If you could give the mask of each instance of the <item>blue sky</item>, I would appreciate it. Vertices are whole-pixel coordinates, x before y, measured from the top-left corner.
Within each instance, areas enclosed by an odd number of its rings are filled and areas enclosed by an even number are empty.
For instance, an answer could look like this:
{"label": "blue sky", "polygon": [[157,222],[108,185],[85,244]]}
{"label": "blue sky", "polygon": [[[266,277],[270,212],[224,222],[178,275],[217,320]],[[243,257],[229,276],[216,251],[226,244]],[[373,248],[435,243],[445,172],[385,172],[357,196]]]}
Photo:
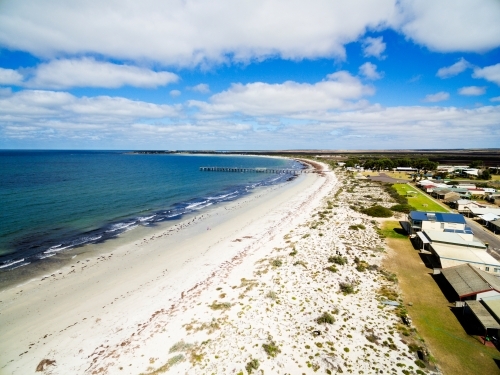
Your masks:
{"label": "blue sky", "polygon": [[500,147],[500,0],[353,0],[347,1],[299,0],[221,0],[67,1],[5,0],[0,3],[0,148],[91,149],[368,149]]}

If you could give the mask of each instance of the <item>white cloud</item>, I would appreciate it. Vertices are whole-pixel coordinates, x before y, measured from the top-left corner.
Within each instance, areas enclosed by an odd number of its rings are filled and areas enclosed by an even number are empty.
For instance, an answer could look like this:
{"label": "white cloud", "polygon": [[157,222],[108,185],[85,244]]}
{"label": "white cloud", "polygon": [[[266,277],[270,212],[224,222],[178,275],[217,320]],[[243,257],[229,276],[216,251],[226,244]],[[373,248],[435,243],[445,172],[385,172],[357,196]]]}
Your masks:
{"label": "white cloud", "polygon": [[109,121],[116,124],[142,119],[158,119],[178,116],[178,108],[166,105],[160,105],[117,97],[102,96],[92,97],[83,97],[79,98],[67,92],[62,92],[35,90],[24,90],[5,97],[0,97],[0,122],[10,126],[20,123],[29,123],[33,125],[41,125],[61,121],[67,121],[73,123],[98,124]]}
{"label": "white cloud", "polygon": [[373,37],[368,37],[363,40],[362,46],[363,44],[363,48],[364,56],[367,57],[373,56],[381,59],[385,57],[381,55],[386,50],[386,45],[383,41],[383,37],[371,38]]}
{"label": "white cloud", "polygon": [[500,6],[497,0],[442,0],[438,1],[426,0],[399,0],[396,15],[392,21],[392,25],[403,32],[406,36],[418,43],[424,45],[433,50],[445,52],[460,51],[473,51],[477,52],[489,50],[498,47],[500,43]]}
{"label": "white cloud", "polygon": [[486,90],[486,87],[472,86],[466,86],[468,87],[463,87],[458,90],[458,92],[460,95],[469,96],[479,96],[484,94]]}
{"label": "white cloud", "polygon": [[21,85],[23,78],[23,77],[20,73],[15,70],[9,69],[0,68],[0,85]]}
{"label": "white cloud", "polygon": [[478,68],[474,69],[473,77],[476,78],[483,78],[487,80],[495,83],[500,86],[500,63],[493,65],[482,68]]}
{"label": "white cloud", "polygon": [[490,101],[495,102],[500,102],[500,96],[496,97],[490,98]]}
{"label": "white cloud", "polygon": [[181,95],[181,91],[177,90],[171,90],[170,92],[170,96],[175,97],[177,97]]}
{"label": "white cloud", "polygon": [[163,86],[178,80],[178,76],[169,72],[156,72],[149,69],[134,66],[113,64],[108,62],[103,62],[90,58],[83,58],[81,59],[68,59],[54,60],[47,63],[40,64],[34,71],[33,76],[26,84],[28,87],[61,89],[75,87],[95,87],[116,88],[124,86],[145,87],[154,87]]}
{"label": "white cloud", "polygon": [[[144,0],[140,2],[112,0],[87,0],[76,3],[59,0],[44,2],[36,0],[3,0],[0,15],[0,45],[6,48],[25,51],[46,58],[91,54],[125,60],[150,61],[187,66],[205,64],[222,63],[228,60],[245,61],[277,56],[287,59],[327,57],[345,58],[344,45],[359,39],[369,30],[381,30],[392,27],[418,43],[439,51],[484,51],[500,46],[500,7],[497,0],[443,0],[439,1],[419,0],[362,0],[340,1],[311,0],[306,2],[299,0],[212,0],[208,2],[201,0],[170,0],[167,7],[163,0]],[[383,42],[376,37],[373,42],[368,43],[365,53],[375,56],[382,56]]]}
{"label": "white cloud", "polygon": [[210,89],[208,84],[202,84],[204,83],[188,88],[192,91],[193,91],[204,94],[210,93]]}
{"label": "white cloud", "polygon": [[359,71],[361,75],[367,78],[372,80],[376,80],[382,78],[382,74],[378,72],[377,71],[377,67],[376,65],[369,62],[367,62],[360,66]]}
{"label": "white cloud", "polygon": [[140,2],[111,0],[106,2],[99,0],[88,0],[76,3],[69,3],[65,0],[55,0],[42,3],[36,0],[5,0],[0,15],[0,44],[8,48],[24,50],[41,57],[55,57],[90,53],[119,59],[159,61],[166,64],[193,65],[225,62],[229,56],[236,61],[266,58],[270,56],[278,56],[288,59],[327,57],[345,58],[344,44],[355,41],[369,29],[381,28],[393,14],[395,0],[352,0],[348,2],[334,2],[322,0],[311,0],[307,2],[299,0],[213,0],[169,1],[167,6],[163,0],[144,0]]}
{"label": "white cloud", "polygon": [[433,94],[426,95],[426,97],[422,100],[425,102],[435,102],[444,101],[449,99],[449,93],[441,91],[442,92],[440,92]]}
{"label": "white cloud", "polygon": [[437,73],[436,76],[440,77],[441,78],[447,78],[455,76],[464,71],[472,65],[463,58],[462,57],[459,61],[452,65],[447,67],[440,68]]}
{"label": "white cloud", "polygon": [[271,114],[288,114],[309,111],[336,109],[348,109],[361,104],[357,102],[352,102],[368,95],[373,95],[374,88],[368,85],[363,85],[359,79],[344,71],[340,71],[327,76],[327,79],[313,84],[288,81],[281,84],[271,84],[259,82],[246,84],[233,84],[230,89],[214,95],[210,97],[209,102],[191,101],[189,105],[200,108],[204,113],[215,113],[219,114],[238,113],[255,116],[263,116]]}

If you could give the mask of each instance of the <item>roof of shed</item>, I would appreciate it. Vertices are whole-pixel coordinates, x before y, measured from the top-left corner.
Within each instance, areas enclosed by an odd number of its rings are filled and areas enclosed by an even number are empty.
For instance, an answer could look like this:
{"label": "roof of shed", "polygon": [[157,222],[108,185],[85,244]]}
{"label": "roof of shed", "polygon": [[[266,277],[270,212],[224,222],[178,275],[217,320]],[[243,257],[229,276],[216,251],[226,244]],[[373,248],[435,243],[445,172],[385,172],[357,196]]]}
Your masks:
{"label": "roof of shed", "polygon": [[454,289],[460,297],[467,296],[490,290],[495,290],[500,292],[500,280],[493,275],[474,267],[467,263],[462,265],[448,268],[442,270],[443,275]]}
{"label": "roof of shed", "polygon": [[488,311],[479,301],[472,300],[465,302],[486,330],[487,329],[500,329],[500,325],[492,315]]}

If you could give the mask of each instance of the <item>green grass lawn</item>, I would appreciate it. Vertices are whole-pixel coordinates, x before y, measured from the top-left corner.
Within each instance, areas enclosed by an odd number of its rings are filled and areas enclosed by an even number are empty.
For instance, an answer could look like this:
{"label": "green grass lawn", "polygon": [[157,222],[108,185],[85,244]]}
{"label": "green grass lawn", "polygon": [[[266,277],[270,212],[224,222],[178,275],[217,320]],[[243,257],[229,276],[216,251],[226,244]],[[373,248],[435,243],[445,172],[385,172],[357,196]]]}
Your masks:
{"label": "green grass lawn", "polygon": [[401,227],[398,221],[383,221],[380,230],[380,234],[382,234],[385,238],[389,238],[406,239],[408,235],[406,233]]}
{"label": "green grass lawn", "polygon": [[[453,374],[499,374],[500,372],[494,360],[500,360],[500,354],[497,349],[484,346],[473,336],[468,335],[457,318],[450,309],[450,304],[433,278],[431,270],[425,267],[418,253],[413,247],[408,239],[387,238],[387,243],[390,249],[383,266],[397,275],[404,302],[417,330],[419,335],[424,339],[437,363],[444,375]],[[384,223],[384,230],[393,230],[399,228],[399,223],[395,221]],[[411,306],[407,305],[411,301]]]}
{"label": "green grass lawn", "polygon": [[421,211],[444,212],[449,212],[449,210],[437,203],[425,194],[419,191],[416,187],[406,184],[394,184],[393,187],[397,190],[400,195],[405,196],[411,191],[416,192],[411,195],[407,195],[408,203],[412,206],[416,208],[414,209]]}

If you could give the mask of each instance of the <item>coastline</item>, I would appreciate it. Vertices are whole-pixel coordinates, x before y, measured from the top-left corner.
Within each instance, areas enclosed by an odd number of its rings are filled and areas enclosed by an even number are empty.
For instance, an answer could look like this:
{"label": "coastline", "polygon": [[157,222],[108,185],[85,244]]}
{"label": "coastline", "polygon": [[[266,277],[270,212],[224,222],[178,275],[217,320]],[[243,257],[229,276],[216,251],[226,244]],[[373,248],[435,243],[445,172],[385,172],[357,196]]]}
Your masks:
{"label": "coastline", "polygon": [[[0,294],[0,325],[3,339],[0,345],[0,372],[22,375],[39,367],[46,374],[84,373],[109,374],[223,374],[268,373],[278,374],[354,372],[368,374],[393,372],[399,374],[416,368],[416,355],[410,351],[408,339],[399,334],[401,323],[394,307],[381,302],[380,289],[393,286],[379,269],[385,257],[384,240],[378,236],[376,222],[349,207],[351,194],[345,191],[358,185],[356,181],[330,171],[303,175],[289,184],[274,186],[243,199],[214,209],[205,217],[192,217],[172,229],[173,235],[165,231],[117,248],[107,255],[84,260],[41,282],[33,283]],[[337,265],[330,259],[337,254],[347,262]],[[352,226],[361,226],[363,230],[353,230]],[[347,284],[351,291],[342,289]]]}
{"label": "coastline", "polygon": [[[95,255],[88,253],[46,277],[4,290],[0,293],[0,324],[2,330],[1,359],[0,372],[24,373],[35,368],[42,358],[47,347],[54,345],[52,350],[65,352],[68,347],[75,348],[75,342],[68,346],[68,337],[73,337],[83,330],[100,331],[99,336],[108,336],[110,327],[101,322],[105,317],[113,316],[113,321],[139,322],[156,310],[144,307],[142,312],[130,311],[132,306],[144,306],[145,289],[152,293],[163,293],[168,302],[162,301],[157,308],[168,308],[187,290],[206,279],[224,262],[229,260],[240,251],[243,243],[232,243],[230,238],[262,219],[268,211],[279,210],[280,206],[319,179],[315,173],[286,183],[258,189],[248,196],[188,217],[171,227],[160,227],[146,238],[123,244],[112,250]],[[58,369],[63,372],[70,370],[80,374],[82,363],[63,364],[63,358],[73,357],[75,353],[60,354]],[[82,347],[90,348],[94,342],[93,337],[82,337]],[[114,247],[113,241],[109,241],[106,247]]]}

